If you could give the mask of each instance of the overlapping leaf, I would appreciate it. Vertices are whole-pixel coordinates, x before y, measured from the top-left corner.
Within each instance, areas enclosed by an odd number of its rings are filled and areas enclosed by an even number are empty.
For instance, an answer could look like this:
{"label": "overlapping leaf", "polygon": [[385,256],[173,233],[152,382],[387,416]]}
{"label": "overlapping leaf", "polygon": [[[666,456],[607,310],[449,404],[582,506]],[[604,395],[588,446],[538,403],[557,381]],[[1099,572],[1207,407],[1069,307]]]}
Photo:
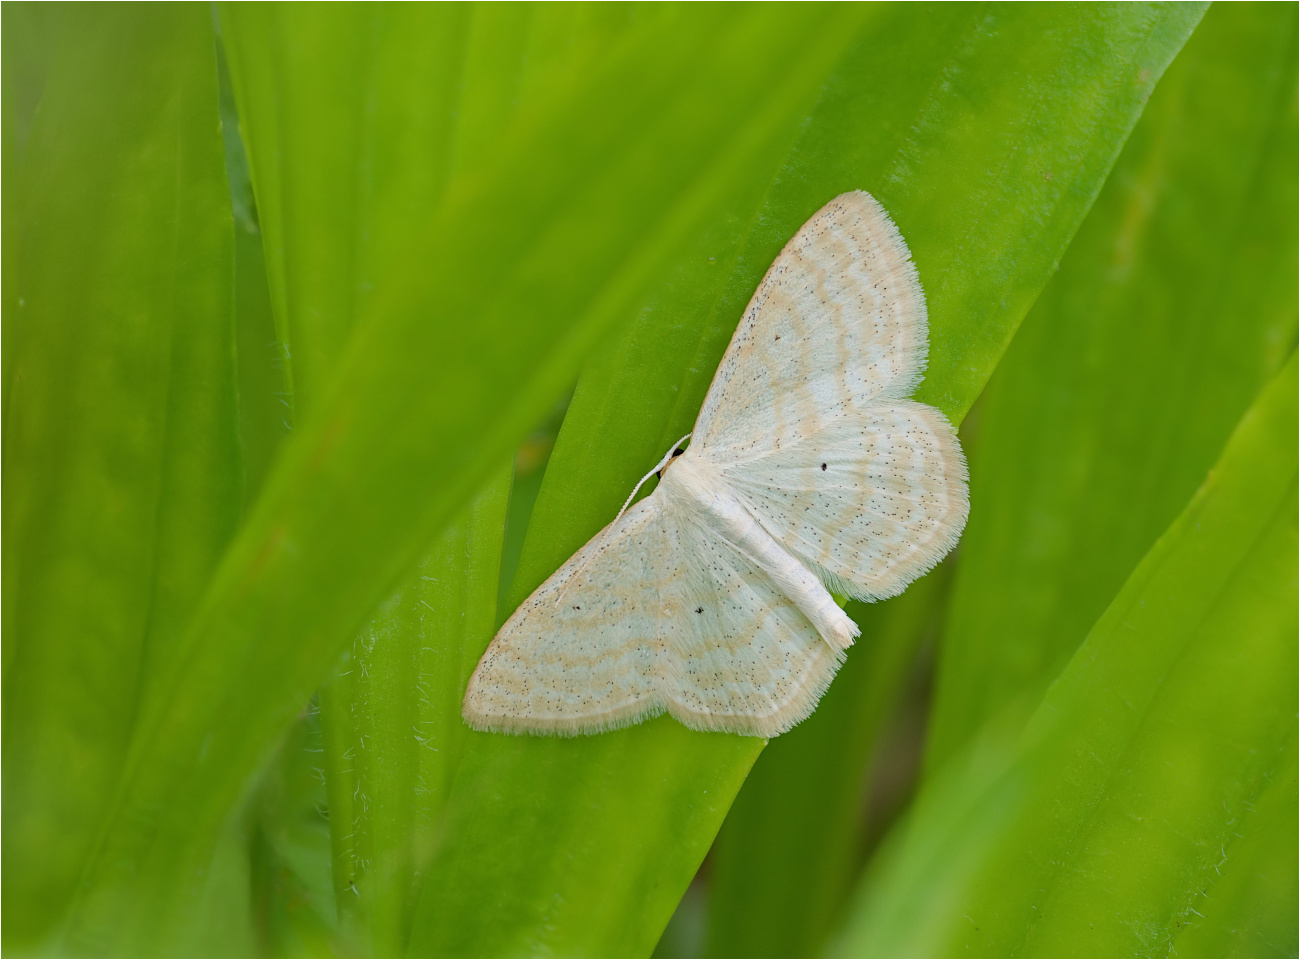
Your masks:
{"label": "overlapping leaf", "polygon": [[839,947],[846,954],[1146,955],[1168,952],[1185,926],[1194,923],[1239,844],[1251,852],[1238,827],[1293,770],[1296,708],[1297,368],[1295,355],[1246,414],[1201,490],[1140,564],[1042,702],[1020,740],[1008,750],[996,735],[959,755],[932,779],[863,892],[859,911]]}
{"label": "overlapping leaf", "polygon": [[985,398],[980,443],[972,452],[972,512],[944,639],[928,752],[931,764],[948,757],[981,724],[1004,708],[1030,710],[1141,557],[1195,491],[1237,420],[1295,343],[1296,241],[1289,213],[1296,206],[1294,10],[1223,6],[1209,14],[1156,91],[1108,184],[1054,280],[1025,323]]}
{"label": "overlapping leaf", "polygon": [[[990,707],[1022,683],[1039,690],[1061,655],[1033,644],[1069,644],[1070,621],[1092,614],[1158,531],[1158,515],[1171,516],[1199,482],[1233,420],[1294,341],[1294,149],[1294,54],[1285,9],[1222,8],[1209,17],[1159,88],[1065,262],[1017,336],[982,408],[972,453],[975,513],[960,554],[962,594],[949,626],[931,751],[944,755],[965,739]],[[773,763],[763,793],[743,791],[714,853],[709,934],[718,953],[752,953],[780,943],[779,953],[818,950],[844,859],[861,855],[843,845],[861,818],[856,808],[835,824],[822,811],[838,780],[810,775],[799,766],[828,751],[822,739],[806,760],[794,735],[769,746],[759,764]],[[861,796],[862,748],[840,787]],[[850,729],[834,734],[845,753],[862,734]],[[1088,549],[1070,549],[1069,530],[1085,539]],[[780,831],[775,824],[802,822],[803,830]],[[829,718],[821,712],[808,723],[810,731]]]}
{"label": "overlapping leaf", "polygon": [[178,656],[180,636],[233,532],[242,506],[231,310],[231,216],[216,118],[217,87],[210,17],[201,7],[70,8],[54,7],[5,10],[5,199],[4,774],[6,944],[27,951],[55,925],[98,838],[141,703],[155,695]]}

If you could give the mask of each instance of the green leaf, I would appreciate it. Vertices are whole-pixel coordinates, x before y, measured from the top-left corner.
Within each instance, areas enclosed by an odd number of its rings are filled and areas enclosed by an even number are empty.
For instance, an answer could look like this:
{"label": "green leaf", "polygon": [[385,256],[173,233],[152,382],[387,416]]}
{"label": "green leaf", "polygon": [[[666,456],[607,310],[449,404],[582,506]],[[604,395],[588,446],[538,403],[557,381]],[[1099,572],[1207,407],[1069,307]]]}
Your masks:
{"label": "green leaf", "polygon": [[273,317],[262,243],[262,236],[224,50],[218,45],[219,108],[235,233],[235,331],[238,377],[239,422],[244,471],[244,503],[246,511],[257,499],[281,442],[291,428],[292,413],[289,401],[291,384],[285,346],[280,342]]}
{"label": "green leaf", "polygon": [[1167,952],[1221,876],[1220,864],[1236,856],[1240,822],[1292,765],[1295,739],[1297,595],[1297,364],[1294,356],[1249,410],[1195,498],[1140,564],[1048,693],[1004,765],[975,751],[960,756],[929,781],[908,822],[863,889],[860,907],[839,947],[845,955],[1147,955]]}
{"label": "green leaf", "polygon": [[501,562],[499,598],[499,610],[504,611],[522,550],[524,538],[558,432],[567,409],[569,398],[565,397],[553,410],[546,420],[530,433],[516,452],[512,488]]}
{"label": "green leaf", "polygon": [[1283,765],[1253,806],[1249,806],[1235,827],[1232,851],[1215,864],[1216,876],[1214,886],[1202,892],[1205,899],[1196,901],[1172,947],[1179,957],[1251,957],[1296,955],[1299,942],[1295,907],[1299,893],[1297,880],[1300,843],[1297,814],[1297,750],[1294,738],[1281,752]]}
{"label": "green leaf", "polygon": [[[304,711],[287,736],[279,752],[262,777],[246,816],[234,819],[244,836],[249,862],[245,875],[244,910],[254,927],[257,940],[246,952],[263,956],[329,956],[341,953],[330,856],[329,816],[321,758],[323,750],[319,712],[313,703]],[[195,952],[202,952],[203,939],[196,938]]]}
{"label": "green leaf", "polygon": [[[711,232],[688,245],[637,322],[593,359],[580,380],[543,483],[511,595],[516,604],[612,516],[638,477],[691,423],[747,299],[782,244],[816,208],[844,189],[868,188],[890,211],[911,246],[929,297],[932,335],[931,371],[919,395],[961,419],[1089,207],[1155,81],[1199,17],[1200,7],[1125,7],[1100,15],[1025,5],[992,10],[943,6],[918,19],[905,9],[870,8],[846,55],[826,62],[830,75],[802,134],[783,161],[753,165],[732,183]],[[693,733],[663,717],[626,730],[570,741],[477,735],[472,738],[449,805],[449,823],[423,892],[410,949],[422,954],[648,953],[700,861],[762,742],[751,739]]]}
{"label": "green leaf", "polygon": [[[533,99],[557,65],[524,56],[558,17],[515,8],[399,7],[225,8],[261,204],[265,210],[281,329],[289,344],[296,413],[318,404],[351,332],[394,256],[418,241],[442,200],[450,177],[482,158],[513,113],[516,98]],[[320,691],[333,856],[333,884],[349,949],[382,955],[402,952],[406,939],[412,883],[458,759],[461,728],[455,706],[472,665],[457,654],[463,646],[476,651],[494,628],[497,572],[509,479],[502,476],[454,519],[436,546],[360,634],[342,671]],[[569,52],[563,67],[582,62],[619,21],[588,22],[572,43],[554,45]]]}
{"label": "green leaf", "polygon": [[460,700],[485,640],[494,633],[500,556],[511,476],[504,472],[481,492],[420,563],[416,576],[394,595],[355,641],[343,672],[322,691],[326,736],[325,747],[336,900],[342,912],[356,915],[345,934],[360,942],[367,954],[382,956],[403,953],[409,932],[416,882],[441,826],[439,815],[449,793],[464,747],[466,729],[460,720]]}
{"label": "green leaf", "polygon": [[204,7],[22,7],[5,9],[5,89],[17,88],[16,118],[6,102],[5,190],[4,781],[6,950],[26,952],[50,934],[97,840],[142,702],[155,694],[178,656],[180,635],[240,517],[241,496],[231,304],[232,242],[230,208],[216,115],[217,87],[210,14]]}
{"label": "green leaf", "polygon": [[972,513],[943,642],[927,762],[932,768],[953,754],[976,729],[1004,708],[1025,713],[1033,707],[1141,557],[1196,490],[1235,423],[1295,343],[1296,289],[1295,10],[1288,7],[1215,6],[1161,82],[1103,192],[1054,279],[1024,324],[983,401],[978,444],[970,451]]}
{"label": "green leaf", "polygon": [[[327,8],[227,5],[221,11],[263,227],[277,323],[291,352],[295,405],[321,403],[355,326],[366,315],[375,291],[405,268],[419,276],[448,244],[447,234],[429,230],[455,179],[466,189],[483,191],[482,177],[496,178],[489,189],[561,177],[551,189],[572,190],[562,171],[529,169],[533,162],[557,163],[561,154],[544,140],[563,138],[578,118],[571,102],[575,75],[590,83],[595,67],[609,67],[608,48],[619,49],[634,26],[653,19],[616,10],[448,5],[351,5]],[[609,136],[587,162],[607,163],[620,146]],[[535,222],[512,225],[520,239],[536,235]],[[492,275],[502,268],[496,256],[478,268]],[[505,144],[525,151],[506,162]],[[537,125],[550,122],[552,129],[538,138]],[[657,70],[653,82],[669,79]]]}

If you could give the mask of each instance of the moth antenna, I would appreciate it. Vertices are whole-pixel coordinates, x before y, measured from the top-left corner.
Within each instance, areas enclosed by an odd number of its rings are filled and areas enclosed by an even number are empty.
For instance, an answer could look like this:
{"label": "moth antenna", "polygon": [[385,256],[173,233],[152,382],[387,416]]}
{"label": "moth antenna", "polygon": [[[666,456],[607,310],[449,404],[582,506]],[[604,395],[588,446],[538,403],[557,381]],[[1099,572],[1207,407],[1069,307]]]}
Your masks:
{"label": "moth antenna", "polygon": [[558,595],[555,604],[559,606],[570,584],[572,584],[588,563],[599,554],[613,527],[626,511],[642,485],[651,477],[661,471],[674,456],[676,451],[684,441],[691,437],[689,432],[669,447],[668,451],[654,468],[641,478],[627,498],[613,521],[606,527],[605,532],[596,548],[583,563],[568,579]]}

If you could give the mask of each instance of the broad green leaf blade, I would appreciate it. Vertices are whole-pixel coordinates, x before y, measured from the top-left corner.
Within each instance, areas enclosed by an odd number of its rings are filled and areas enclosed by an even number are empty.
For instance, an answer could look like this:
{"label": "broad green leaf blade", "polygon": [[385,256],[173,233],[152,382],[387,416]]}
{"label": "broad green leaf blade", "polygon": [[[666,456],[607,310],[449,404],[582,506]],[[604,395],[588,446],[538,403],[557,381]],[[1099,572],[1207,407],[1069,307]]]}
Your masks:
{"label": "broad green leaf blade", "polygon": [[522,550],[524,539],[551,454],[569,401],[566,396],[552,411],[545,421],[530,433],[516,452],[512,487],[506,531],[503,545],[500,578],[499,612],[505,609]]}
{"label": "broad green leaf blade", "polygon": [[322,710],[336,712],[325,732],[343,742],[325,742],[334,861],[334,886],[340,911],[355,918],[348,934],[369,954],[388,957],[405,952],[416,882],[441,827],[439,816],[458,766],[465,740],[459,702],[483,644],[495,629],[500,554],[510,487],[510,473],[504,471],[472,501],[418,566],[416,576],[391,598],[355,641],[342,674],[322,690]]}
{"label": "broad green leaf blade", "polygon": [[[217,111],[217,85],[210,14],[203,7],[42,7],[5,10],[6,44],[37,44],[44,81],[28,130],[5,129],[5,338],[7,371],[4,508],[5,626],[4,721],[6,948],[25,952],[56,923],[89,856],[107,811],[140,707],[176,659],[180,634],[239,519],[241,493],[231,312],[232,235]],[[6,55],[5,87],[16,81]]]}
{"label": "broad green leaf blade", "polygon": [[[225,4],[219,9],[266,242],[267,263],[277,325],[291,358],[293,401],[297,416],[321,402],[364,301],[389,264],[395,243],[410,244],[424,230],[446,185],[460,41],[469,21],[464,8],[454,5],[384,7],[355,4],[322,7]],[[416,167],[424,168],[418,180],[410,176]],[[405,202],[405,209],[393,214],[397,202]],[[405,164],[394,159],[405,149]]]}
{"label": "broad green leaf blade", "polygon": [[317,6],[224,4],[221,9],[265,236],[277,320],[292,356],[295,404],[320,404],[357,321],[398,261],[423,267],[446,239],[425,236],[453,178],[472,180],[503,163],[505,129],[522,117],[537,122],[569,94],[577,78],[588,77],[635,24],[652,18],[618,10],[547,6],[423,4]]}
{"label": "broad green leaf blade", "polygon": [[124,773],[125,787],[75,920],[75,942],[122,952],[142,943],[167,942],[172,915],[253,778],[336,657],[433,539],[563,390],[585,353],[615,319],[629,316],[665,265],[717,214],[716,193],[758,154],[789,136],[847,35],[843,18],[860,15],[852,8],[810,8],[796,18],[777,7],[690,7],[691,31],[670,20],[635,32],[593,75],[507,133],[493,161],[452,186],[420,242],[403,251],[369,301],[324,399],[299,418],[251,515],[223,561],[185,641],[183,666],[167,686],[168,696],[143,716]]}
{"label": "broad green leaf blade", "polygon": [[[4,167],[11,177],[11,189],[4,194],[3,241],[3,268],[6,279],[16,275],[21,232],[16,211],[19,190],[14,189],[17,172],[21,168],[36,111],[43,96],[51,64],[48,33],[48,18],[37,4],[15,3],[3,11],[3,88],[0,93],[3,98],[0,114],[0,145]],[[15,323],[6,322],[0,332],[3,336],[3,410],[7,422],[12,381]],[[14,318],[18,310],[17,290],[13,284],[5,283],[3,293],[3,308],[7,320]],[[9,650],[9,639],[6,631],[5,650]],[[3,662],[8,665],[8,651]]]}
{"label": "broad green leaf blade", "polygon": [[[268,242],[275,252],[277,299],[291,350],[297,414],[317,405],[348,338],[391,260],[420,238],[439,206],[450,178],[481,166],[515,113],[537,106],[539,95],[557,95],[556,74],[567,77],[631,22],[626,16],[573,16],[567,8],[344,5],[332,7],[225,8],[262,202],[268,210]],[[353,643],[352,656],[320,693],[332,834],[334,886],[350,949],[383,955],[401,953],[406,944],[412,883],[457,761],[462,729],[455,706],[468,675],[456,651],[479,648],[494,626],[497,571],[510,478],[502,477],[452,521],[450,530]],[[551,44],[537,50],[539,35]]]}
{"label": "broad green leaf blade", "polygon": [[1236,421],[1294,344],[1296,307],[1295,9],[1226,4],[1212,10],[1160,84],[1101,196],[1054,279],[1020,331],[985,399],[979,446],[971,451],[972,510],[942,650],[927,762],[936,766],[1002,708],[1030,711],[1134,566],[1196,489]]}
{"label": "broad green leaf blade", "polygon": [[235,234],[235,327],[238,382],[240,439],[243,458],[245,511],[257,498],[281,442],[291,428],[292,411],[290,404],[291,381],[286,348],[278,338],[271,305],[261,231],[224,50],[218,42],[218,69],[222,131]]}
{"label": "broad green leaf blade", "polygon": [[1172,947],[1178,957],[1239,957],[1294,956],[1300,946],[1295,908],[1300,892],[1297,876],[1300,871],[1296,745],[1294,738],[1282,751],[1285,763],[1261,796],[1234,825],[1237,836],[1231,853],[1215,863],[1217,880],[1194,904]]}
{"label": "broad green leaf blade", "polygon": [[839,947],[844,955],[943,955],[1112,956],[1164,954],[1221,877],[1220,864],[1236,854],[1240,822],[1293,762],[1296,708],[1297,554],[1297,364],[1294,356],[1248,411],[1197,495],[1134,572],[1043,701],[1003,770],[961,755],[930,780],[893,848],[863,889],[860,907]]}
{"label": "broad green leaf blade", "polygon": [[[592,361],[579,383],[537,502],[512,594],[516,604],[611,517],[638,478],[691,423],[745,303],[778,249],[813,211],[842,190],[865,187],[883,201],[909,241],[931,299],[932,372],[919,394],[960,420],[1084,215],[1155,81],[1199,17],[1201,7],[1127,7],[1095,15],[1029,6],[974,11],[956,6],[931,10],[923,20],[893,8],[868,8],[848,54],[825,68],[833,71],[798,143],[780,164],[754,165],[732,185],[714,230],[682,250],[677,266],[637,322]],[[634,728],[568,742],[482,735],[473,738],[456,788],[446,840],[435,859],[413,936],[414,953],[647,953],[693,874],[761,741],[692,733],[664,718]],[[963,255],[952,252],[957,229]]]}
{"label": "broad green leaf blade", "polygon": [[329,818],[322,765],[323,748],[319,712],[314,703],[306,708],[283,742],[279,753],[263,774],[246,815],[232,821],[247,837],[249,864],[245,901],[257,934],[254,956],[340,956],[348,945],[340,941],[331,870]]}

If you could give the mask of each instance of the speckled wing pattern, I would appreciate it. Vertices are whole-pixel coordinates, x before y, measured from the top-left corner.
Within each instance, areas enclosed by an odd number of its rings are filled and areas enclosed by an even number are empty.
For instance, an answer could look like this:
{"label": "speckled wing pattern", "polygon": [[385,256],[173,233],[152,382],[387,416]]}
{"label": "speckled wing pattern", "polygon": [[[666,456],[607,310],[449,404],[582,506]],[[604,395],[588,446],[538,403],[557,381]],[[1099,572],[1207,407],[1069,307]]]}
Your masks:
{"label": "speckled wing pattern", "polygon": [[804,224],[778,255],[753,296],[724,355],[697,420],[691,446],[695,453],[717,463],[734,463],[777,450],[783,445],[812,436],[831,420],[879,399],[905,398],[920,381],[927,359],[928,331],[925,301],[907,245],[881,206],[865,192],[856,191],[836,197]]}
{"label": "speckled wing pattern", "polygon": [[968,514],[966,463],[950,423],[934,408],[909,400],[878,400],[860,408],[852,407],[822,425],[816,433],[787,443],[763,457],[722,468],[723,477],[766,529],[837,593],[866,601],[894,596],[936,564],[957,542]]}
{"label": "speckled wing pattern", "polygon": [[836,197],[809,220],[786,245],[761,282],[732,339],[699,416],[691,445],[693,453],[720,466],[724,477],[769,532],[840,594],[871,601],[896,595],[946,555],[959,538],[968,514],[967,467],[953,428],[938,410],[905,398],[921,380],[927,358],[928,321],[924,295],[906,243],[882,207],[867,193],[858,190]]}
{"label": "speckled wing pattern", "polygon": [[[907,246],[885,211],[866,192],[839,195],[810,219],[783,249],[759,285],[721,362],[700,413],[686,458],[707,467],[678,475],[697,478],[690,509],[681,484],[664,483],[590,541],[516,611],[484,654],[466,693],[462,715],[476,729],[573,735],[620,727],[666,710],[689,727],[764,736],[784,732],[812,711],[843,658],[843,644],[815,628],[804,612],[835,609],[816,580],[844,595],[871,600],[892,596],[943,558],[959,537],[968,512],[966,465],[952,427],[938,410],[908,399],[924,371],[928,339],[925,301]],[[734,535],[736,510],[762,528],[763,559]],[[777,583],[787,563],[805,571],[801,599],[784,594]],[[733,505],[732,526],[712,522],[711,499]]]}
{"label": "speckled wing pattern", "polygon": [[622,727],[667,710],[689,728],[768,736],[781,732],[809,713],[832,678],[843,656],[824,642],[806,618],[757,566],[662,499],[651,495],[595,537],[523,603],[498,634],[471,679],[462,711],[467,722],[478,729],[570,735]]}

